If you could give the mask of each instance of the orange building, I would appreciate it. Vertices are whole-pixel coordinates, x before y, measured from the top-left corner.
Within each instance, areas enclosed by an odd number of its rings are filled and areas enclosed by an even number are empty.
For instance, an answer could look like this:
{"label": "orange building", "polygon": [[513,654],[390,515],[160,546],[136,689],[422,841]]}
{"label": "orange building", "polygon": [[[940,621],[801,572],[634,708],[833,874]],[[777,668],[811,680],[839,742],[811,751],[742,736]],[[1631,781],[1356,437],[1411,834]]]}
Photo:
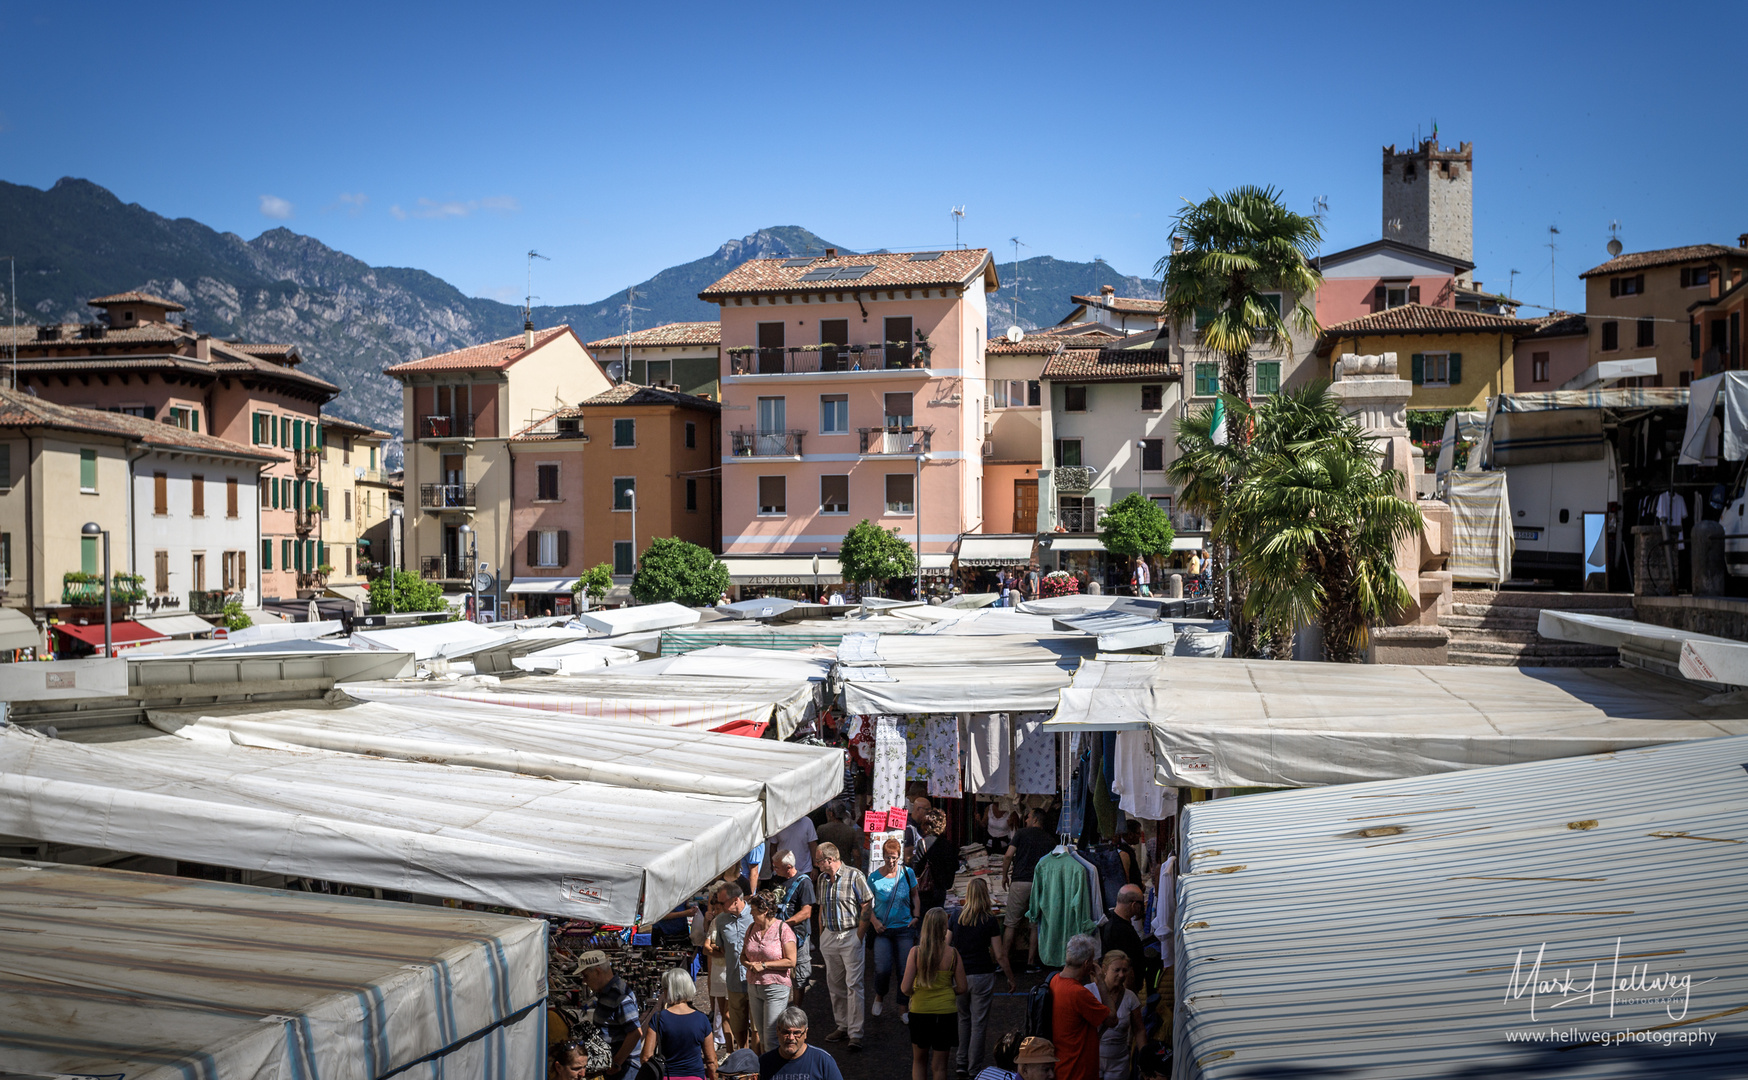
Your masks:
{"label": "orange building", "polygon": [[508,617],[568,612],[571,585],[584,569],[606,563],[619,584],[629,583],[638,556],[655,538],[674,537],[720,552],[721,514],[716,462],[720,412],[717,402],[677,391],[623,382],[574,406],[557,410],[509,441],[514,469]]}

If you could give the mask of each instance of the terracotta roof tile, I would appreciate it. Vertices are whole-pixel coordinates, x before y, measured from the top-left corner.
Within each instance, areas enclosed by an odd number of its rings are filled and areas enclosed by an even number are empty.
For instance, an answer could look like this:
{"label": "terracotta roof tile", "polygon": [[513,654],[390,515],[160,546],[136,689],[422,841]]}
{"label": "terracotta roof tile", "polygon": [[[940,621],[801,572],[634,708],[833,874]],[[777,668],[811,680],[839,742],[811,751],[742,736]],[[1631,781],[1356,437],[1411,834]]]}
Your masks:
{"label": "terracotta roof tile", "polygon": [[43,427],[94,433],[134,439],[155,447],[221,454],[241,458],[272,462],[289,460],[286,455],[272,450],[249,446],[141,417],[64,405],[48,401],[23,392],[0,389],[0,427]]}
{"label": "terracotta roof tile", "polygon": [[1028,336],[1069,337],[1082,335],[1115,339],[1125,335],[1101,323],[1089,321],[1079,323],[1047,327],[1028,332]]}
{"label": "terracotta roof tile", "polygon": [[1344,337],[1423,333],[1498,332],[1513,333],[1537,330],[1538,321],[1481,312],[1411,303],[1324,328],[1317,341],[1314,352],[1327,356],[1337,338]]}
{"label": "terracotta roof tile", "polygon": [[1066,348],[1046,363],[1041,377],[1047,380],[1065,382],[1099,382],[1132,381],[1146,378],[1168,379],[1181,377],[1182,371],[1168,349]]}
{"label": "terracotta roof tile", "polygon": [[1701,244],[1623,254],[1582,273],[1581,278],[1674,265],[1686,262],[1731,257],[1748,260],[1748,249],[1712,244]]}
{"label": "terracotta roof tile", "polygon": [[1585,315],[1562,312],[1556,312],[1533,321],[1537,324],[1535,329],[1517,336],[1521,339],[1539,339],[1588,335],[1588,323]]}
{"label": "terracotta roof tile", "polygon": [[[104,328],[100,337],[83,336],[94,324],[49,324],[60,327],[59,338],[40,339],[37,326],[0,327],[0,346],[16,340],[20,370],[64,372],[173,368],[193,373],[220,374],[259,374],[337,395],[339,387],[319,377],[295,370],[289,363],[276,362],[250,354],[246,345],[209,339],[210,359],[203,361],[191,354],[199,335],[185,329],[160,322],[124,328]],[[110,352],[118,348],[129,351]]]}
{"label": "terracotta roof tile", "polygon": [[721,325],[719,321],[702,322],[677,322],[588,342],[587,347],[591,349],[605,347],[620,347],[628,344],[632,347],[654,346],[719,345],[721,340]]}
{"label": "terracotta roof tile", "polygon": [[[392,376],[424,371],[449,370],[489,370],[506,368],[534,350],[524,348],[525,335],[519,333],[513,336],[390,366],[384,371]],[[567,324],[535,332],[535,350],[563,334],[574,334]]]}
{"label": "terracotta roof tile", "polygon": [[302,359],[296,344],[275,344],[247,343],[236,341],[225,342],[230,349],[263,359],[274,359],[298,362]]}
{"label": "terracotta roof tile", "polygon": [[561,437],[564,433],[536,430],[551,422],[564,419],[573,419],[585,416],[587,408],[605,406],[657,406],[666,405],[719,414],[721,405],[713,400],[668,389],[625,382],[616,385],[576,405],[561,408],[536,421],[513,436],[513,441],[545,441]]}
{"label": "terracotta roof tile", "polygon": [[161,307],[171,311],[180,312],[186,310],[183,306],[176,302],[162,297],[140,291],[128,291],[107,296],[92,299],[87,302],[89,306],[105,306],[116,304],[134,303]]}
{"label": "terracotta roof tile", "polygon": [[345,433],[357,438],[368,438],[389,439],[394,437],[386,432],[375,429],[370,426],[333,415],[322,415],[320,422],[329,432]]}
{"label": "terracotta roof tile", "polygon": [[[756,259],[743,263],[698,294],[705,301],[737,295],[795,292],[829,292],[877,289],[968,285],[979,276],[986,276],[990,289],[997,284],[988,249],[962,249],[930,253],[939,257],[917,261],[908,253],[849,255],[817,258],[805,265],[784,265],[801,261],[797,258]],[[854,267],[873,267],[866,274],[853,279],[801,280],[803,276],[829,268],[844,270]]]}
{"label": "terracotta roof tile", "polygon": [[985,351],[986,355],[995,356],[1052,355],[1063,347],[1061,340],[1050,337],[1028,335],[1019,342],[1015,343],[999,337],[988,342]]}
{"label": "terracotta roof tile", "polygon": [[1119,313],[1158,315],[1164,311],[1164,300],[1154,299],[1121,297],[1102,295],[1098,296],[1070,296],[1074,303],[1099,307]]}
{"label": "terracotta roof tile", "polygon": [[1096,348],[1117,341],[1123,336],[1099,324],[1089,322],[1066,326],[1051,327],[1028,332],[1017,344],[999,336],[986,344],[986,355],[1051,355],[1062,349],[1071,347]]}

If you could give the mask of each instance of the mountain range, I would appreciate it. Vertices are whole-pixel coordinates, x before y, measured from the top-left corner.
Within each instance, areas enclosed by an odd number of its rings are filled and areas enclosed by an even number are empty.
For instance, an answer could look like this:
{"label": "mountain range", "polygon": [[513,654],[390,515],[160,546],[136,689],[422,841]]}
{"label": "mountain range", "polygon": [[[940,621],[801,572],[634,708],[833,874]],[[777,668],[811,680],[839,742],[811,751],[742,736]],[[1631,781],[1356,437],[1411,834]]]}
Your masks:
{"label": "mountain range", "polygon": [[[32,323],[88,321],[88,298],[135,288],[162,295],[183,304],[194,328],[220,337],[298,345],[309,369],[343,388],[327,411],[396,432],[402,416],[399,386],[380,372],[391,364],[515,334],[523,325],[519,306],[470,296],[430,273],[412,268],[376,267],[286,228],[273,228],[249,241],[187,218],[168,219],[86,180],[65,177],[46,190],[0,181],[0,246],[17,256],[19,318]],[[798,226],[777,226],[725,242],[710,255],[664,270],[634,286],[636,327],[716,318],[717,308],[696,299],[699,291],[748,258],[814,254],[828,247],[855,253]],[[1072,308],[1068,297],[1112,284],[1119,295],[1157,296],[1158,281],[1119,274],[1101,261],[1083,264],[1040,255],[1019,262],[1017,304],[1013,262],[997,262],[1003,289],[989,298],[989,325],[998,334],[1014,323],[1028,329],[1056,323]],[[536,307],[532,316],[537,327],[569,323],[586,342],[624,330],[626,293],[621,290],[595,303]]]}

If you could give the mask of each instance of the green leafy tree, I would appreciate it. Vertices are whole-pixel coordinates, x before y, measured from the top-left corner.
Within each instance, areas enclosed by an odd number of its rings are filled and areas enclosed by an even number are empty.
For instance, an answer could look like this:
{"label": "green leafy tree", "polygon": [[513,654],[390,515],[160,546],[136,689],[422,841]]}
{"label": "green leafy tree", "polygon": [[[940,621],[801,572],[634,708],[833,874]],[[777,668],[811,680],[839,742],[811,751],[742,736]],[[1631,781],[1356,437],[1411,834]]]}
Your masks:
{"label": "green leafy tree", "polygon": [[610,565],[603,562],[585,571],[580,575],[572,593],[585,593],[591,601],[602,599],[612,587],[612,573]]}
{"label": "green leafy tree", "polygon": [[424,580],[409,571],[402,570],[385,574],[369,584],[370,601],[368,610],[371,615],[395,612],[444,612],[450,610],[443,598],[442,586],[437,582]]}
{"label": "green leafy tree", "polygon": [[655,539],[643,552],[630,588],[633,598],[640,603],[673,602],[695,607],[713,606],[732,583],[726,565],[706,548],[674,537]]}
{"label": "green leafy tree", "polygon": [[886,530],[865,518],[846,534],[840,549],[839,560],[845,579],[858,584],[910,577],[916,573],[916,555],[911,545],[899,536],[897,528]]}
{"label": "green leafy tree", "polygon": [[1100,541],[1108,552],[1126,557],[1151,556],[1171,551],[1175,535],[1168,513],[1138,493],[1132,493],[1110,507],[1100,522]]}
{"label": "green leafy tree", "polygon": [[1320,625],[1326,661],[1360,662],[1371,627],[1387,621],[1413,599],[1394,566],[1398,546],[1425,527],[1421,513],[1404,494],[1401,474],[1384,467],[1379,449],[1320,383],[1276,395],[1255,409],[1256,432],[1245,476],[1227,492],[1224,528],[1237,550],[1236,567],[1252,586],[1244,601],[1247,615],[1276,633],[1312,623]]}
{"label": "green leafy tree", "polygon": [[244,612],[241,602],[237,601],[227,602],[222,610],[223,623],[228,631],[237,631],[253,625],[252,618]]}

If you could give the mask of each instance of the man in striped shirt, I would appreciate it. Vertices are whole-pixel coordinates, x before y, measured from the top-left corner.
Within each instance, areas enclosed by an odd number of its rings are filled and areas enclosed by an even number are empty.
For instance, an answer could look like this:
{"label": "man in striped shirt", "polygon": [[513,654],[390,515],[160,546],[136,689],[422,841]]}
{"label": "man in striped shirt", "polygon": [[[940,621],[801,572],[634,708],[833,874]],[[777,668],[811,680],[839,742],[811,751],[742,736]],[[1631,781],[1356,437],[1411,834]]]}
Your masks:
{"label": "man in striped shirt", "polygon": [[863,944],[874,894],[863,871],[844,865],[836,844],[820,842],[814,856],[820,871],[818,888],[821,911],[821,949],[836,1026],[827,1041],[847,1040],[851,1051],[862,1050],[865,948]]}

